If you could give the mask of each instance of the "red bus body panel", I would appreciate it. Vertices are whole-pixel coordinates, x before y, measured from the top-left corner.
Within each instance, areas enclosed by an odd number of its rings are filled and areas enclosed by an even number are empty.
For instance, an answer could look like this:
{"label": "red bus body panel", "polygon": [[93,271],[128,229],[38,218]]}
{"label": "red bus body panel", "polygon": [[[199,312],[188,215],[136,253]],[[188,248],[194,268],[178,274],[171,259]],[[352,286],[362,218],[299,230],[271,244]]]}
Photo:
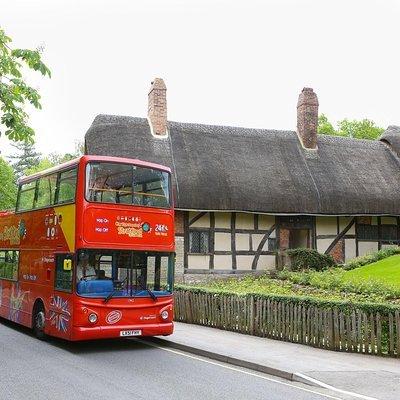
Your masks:
{"label": "red bus body panel", "polygon": [[[74,253],[80,249],[88,249],[143,250],[170,253],[174,252],[174,216],[173,207],[164,209],[117,204],[91,203],[87,202],[84,195],[85,187],[85,173],[87,162],[95,161],[122,162],[159,169],[170,172],[168,168],[137,160],[108,157],[84,156],[67,165],[72,166],[78,164],[78,177],[75,203],[18,213],[0,212],[0,250],[20,250],[17,281],[0,279],[0,316],[29,327],[32,327],[32,313],[35,302],[40,299],[44,304],[46,315],[45,333],[69,340],[79,340],[120,337],[120,330],[142,330],[142,336],[163,335],[171,334],[173,330],[173,294],[160,296],[155,301],[150,297],[112,298],[106,303],[101,299],[83,297],[76,294],[74,281],[72,293],[55,289],[55,257],[57,253]],[[89,322],[87,316],[91,311],[97,313],[99,317],[95,325]],[[167,309],[171,318],[166,321],[162,320],[160,313]],[[146,221],[152,228],[146,233],[140,227]],[[24,178],[22,182],[47,174],[41,172],[33,177]],[[63,167],[51,169],[55,172]]]}

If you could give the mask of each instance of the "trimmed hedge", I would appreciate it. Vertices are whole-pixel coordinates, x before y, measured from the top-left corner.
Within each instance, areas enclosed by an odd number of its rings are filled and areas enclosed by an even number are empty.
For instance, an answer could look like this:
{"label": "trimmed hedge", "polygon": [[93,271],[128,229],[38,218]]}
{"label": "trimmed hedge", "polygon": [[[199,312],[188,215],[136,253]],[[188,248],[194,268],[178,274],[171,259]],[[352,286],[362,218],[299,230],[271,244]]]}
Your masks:
{"label": "trimmed hedge", "polygon": [[355,258],[346,263],[343,267],[346,270],[350,270],[369,264],[373,263],[396,254],[400,254],[400,247],[392,247],[394,248],[389,248],[377,251],[378,252],[371,253],[361,256]]}
{"label": "trimmed hedge", "polygon": [[348,301],[330,300],[321,299],[305,296],[295,296],[270,294],[250,293],[242,294],[227,290],[188,285],[176,284],[175,286],[175,290],[180,290],[191,291],[194,293],[209,293],[215,296],[230,296],[232,295],[240,297],[253,297],[257,299],[266,299],[291,303],[299,305],[316,306],[327,309],[335,308],[346,313],[349,313],[355,309],[358,309],[365,312],[379,312],[383,315],[400,310],[400,305],[377,303],[361,303]]}
{"label": "trimmed hedge", "polygon": [[322,254],[317,251],[313,249],[301,248],[287,250],[287,253],[291,260],[291,270],[296,271],[309,269],[319,271],[332,267],[336,265],[332,256],[330,255]]}

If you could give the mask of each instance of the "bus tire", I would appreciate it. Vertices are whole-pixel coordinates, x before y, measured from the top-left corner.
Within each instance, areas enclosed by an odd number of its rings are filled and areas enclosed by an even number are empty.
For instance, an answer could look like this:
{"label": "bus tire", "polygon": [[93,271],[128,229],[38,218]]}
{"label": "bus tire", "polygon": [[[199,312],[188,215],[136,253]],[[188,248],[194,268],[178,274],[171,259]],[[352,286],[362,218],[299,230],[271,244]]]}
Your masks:
{"label": "bus tire", "polygon": [[39,339],[40,340],[44,340],[46,337],[45,330],[44,332],[45,326],[45,309],[43,304],[40,300],[35,303],[35,304],[32,315],[32,326],[35,337]]}

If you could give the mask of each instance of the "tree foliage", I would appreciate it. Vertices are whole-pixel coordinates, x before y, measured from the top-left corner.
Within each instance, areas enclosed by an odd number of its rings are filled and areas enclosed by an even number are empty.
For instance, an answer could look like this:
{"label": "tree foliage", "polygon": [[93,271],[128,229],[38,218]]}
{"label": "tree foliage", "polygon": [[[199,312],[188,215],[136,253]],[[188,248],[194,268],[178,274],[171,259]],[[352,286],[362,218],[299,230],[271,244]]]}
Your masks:
{"label": "tree foliage", "polygon": [[24,170],[24,175],[28,176],[52,167],[63,163],[69,161],[82,155],[83,155],[83,142],[75,142],[75,148],[74,152],[70,153],[66,153],[62,154],[54,152],[49,154],[48,156],[41,156],[38,163],[29,167]]}
{"label": "tree foliage", "polygon": [[16,178],[18,179],[25,175],[26,175],[26,171],[36,167],[39,165],[41,155],[35,149],[34,144],[27,142],[21,142],[13,145],[17,152],[9,157],[12,161],[12,166],[14,170]]}
{"label": "tree foliage", "polygon": [[0,183],[1,181],[0,190],[0,210],[13,209],[15,206],[17,192],[17,188],[15,182],[15,177],[13,169],[4,159],[0,157]]}
{"label": "tree foliage", "polygon": [[42,62],[41,57],[40,50],[16,49],[11,48],[11,38],[5,35],[4,30],[0,29],[0,129],[0,136],[3,131],[10,140],[17,142],[24,141],[32,143],[34,136],[34,131],[28,124],[28,115],[24,108],[27,103],[38,109],[41,109],[40,96],[37,90],[28,85],[23,77],[22,70],[24,66],[40,73],[44,76],[51,77],[51,73],[48,67]]}
{"label": "tree foliage", "polygon": [[318,119],[318,133],[321,134],[346,137],[352,138],[374,140],[380,137],[384,130],[384,129],[378,126],[372,121],[368,119],[358,120],[352,120],[344,119],[338,122],[336,129],[333,125],[324,114],[321,114]]}

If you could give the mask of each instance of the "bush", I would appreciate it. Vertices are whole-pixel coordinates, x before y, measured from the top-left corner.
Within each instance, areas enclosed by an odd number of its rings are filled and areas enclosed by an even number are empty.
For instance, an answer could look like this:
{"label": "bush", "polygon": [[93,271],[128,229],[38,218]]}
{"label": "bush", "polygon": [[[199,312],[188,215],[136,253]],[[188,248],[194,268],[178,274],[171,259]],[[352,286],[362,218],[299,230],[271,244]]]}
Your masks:
{"label": "bush", "polygon": [[400,254],[400,247],[392,247],[394,248],[389,248],[377,251],[378,252],[371,253],[361,256],[355,258],[346,263],[343,268],[346,270],[350,270],[369,264],[373,263],[380,260],[391,256],[396,254]]}
{"label": "bush", "polygon": [[292,249],[287,251],[288,256],[290,257],[291,263],[291,269],[294,271],[309,269],[320,271],[336,265],[332,256],[330,255],[322,254],[315,250],[311,249],[301,248],[296,249]]}

